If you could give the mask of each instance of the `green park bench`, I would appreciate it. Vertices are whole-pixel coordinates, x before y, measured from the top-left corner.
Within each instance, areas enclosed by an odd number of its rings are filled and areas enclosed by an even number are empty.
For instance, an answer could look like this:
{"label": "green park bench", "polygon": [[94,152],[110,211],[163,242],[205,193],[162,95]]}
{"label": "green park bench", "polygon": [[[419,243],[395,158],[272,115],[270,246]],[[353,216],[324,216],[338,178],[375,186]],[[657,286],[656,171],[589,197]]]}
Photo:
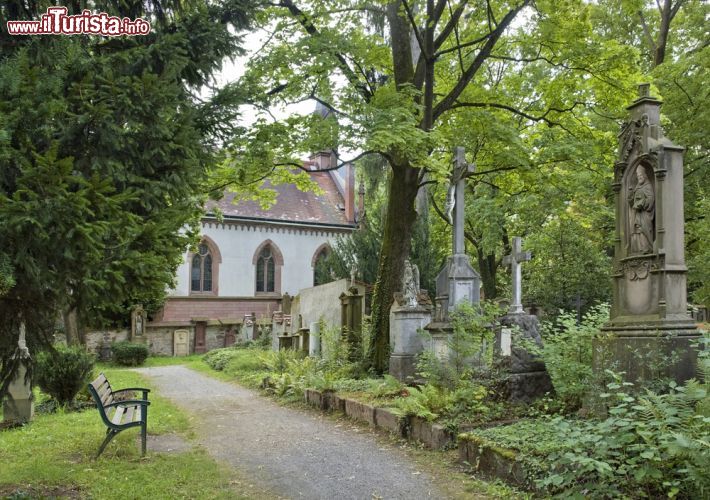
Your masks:
{"label": "green park bench", "polygon": [[[108,444],[117,434],[126,429],[141,426],[142,456],[146,455],[147,418],[149,401],[148,396],[149,389],[143,388],[128,388],[117,390],[112,389],[109,382],[102,372],[94,381],[89,384],[88,388],[96,403],[97,408],[105,425],[107,426],[106,437],[100,447],[96,457],[97,459]],[[143,395],[142,399],[124,399],[123,393],[141,391]]]}

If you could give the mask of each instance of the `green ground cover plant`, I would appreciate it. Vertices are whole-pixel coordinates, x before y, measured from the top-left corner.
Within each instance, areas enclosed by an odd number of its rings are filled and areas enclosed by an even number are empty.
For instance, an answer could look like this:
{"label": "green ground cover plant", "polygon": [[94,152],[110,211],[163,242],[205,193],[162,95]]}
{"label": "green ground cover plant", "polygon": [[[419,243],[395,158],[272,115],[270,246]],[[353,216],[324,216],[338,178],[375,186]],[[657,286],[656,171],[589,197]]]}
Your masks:
{"label": "green ground cover plant", "polygon": [[[0,491],[9,494],[28,490],[41,491],[57,488],[71,489],[84,498],[254,498],[236,491],[230,482],[237,479],[234,473],[211,459],[202,451],[197,449],[182,453],[161,454],[149,452],[147,457],[142,460],[136,439],[138,431],[127,430],[116,437],[99,460],[91,460],[105,434],[105,427],[95,409],[90,409],[80,412],[66,412],[61,410],[53,414],[38,414],[30,425],[0,432]],[[189,417],[177,408],[153,392],[148,429],[150,435],[177,433],[190,440],[192,433]],[[140,375],[124,370],[106,368],[105,373],[115,387],[150,386]]]}

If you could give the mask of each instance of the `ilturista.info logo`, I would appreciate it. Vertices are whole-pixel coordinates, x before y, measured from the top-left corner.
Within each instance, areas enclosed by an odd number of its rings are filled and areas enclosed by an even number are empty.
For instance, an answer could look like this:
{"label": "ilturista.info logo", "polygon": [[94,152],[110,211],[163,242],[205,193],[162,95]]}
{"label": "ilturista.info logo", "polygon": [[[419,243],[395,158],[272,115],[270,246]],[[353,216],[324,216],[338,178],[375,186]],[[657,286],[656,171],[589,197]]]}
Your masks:
{"label": "ilturista.info logo", "polygon": [[112,36],[137,36],[150,34],[151,26],[149,22],[141,18],[134,19],[111,16],[105,12],[95,13],[85,9],[81,14],[69,15],[66,7],[49,7],[39,21],[7,21],[7,27],[9,35],[78,35],[82,34]]}

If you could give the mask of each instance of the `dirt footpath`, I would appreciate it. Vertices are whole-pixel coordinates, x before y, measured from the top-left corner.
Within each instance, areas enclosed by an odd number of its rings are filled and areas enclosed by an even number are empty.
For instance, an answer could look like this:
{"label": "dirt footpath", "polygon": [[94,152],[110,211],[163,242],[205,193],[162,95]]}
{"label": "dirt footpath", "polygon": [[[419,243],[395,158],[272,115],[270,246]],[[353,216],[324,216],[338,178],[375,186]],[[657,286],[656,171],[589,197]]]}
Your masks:
{"label": "dirt footpath", "polygon": [[197,429],[198,442],[215,458],[229,463],[248,475],[259,486],[280,497],[312,499],[415,499],[444,498],[426,474],[422,472],[398,449],[377,442],[374,436],[358,432],[349,425],[339,424],[316,414],[282,407],[252,391],[213,379],[182,366],[167,366],[136,370],[151,379],[159,394],[200,419]]}

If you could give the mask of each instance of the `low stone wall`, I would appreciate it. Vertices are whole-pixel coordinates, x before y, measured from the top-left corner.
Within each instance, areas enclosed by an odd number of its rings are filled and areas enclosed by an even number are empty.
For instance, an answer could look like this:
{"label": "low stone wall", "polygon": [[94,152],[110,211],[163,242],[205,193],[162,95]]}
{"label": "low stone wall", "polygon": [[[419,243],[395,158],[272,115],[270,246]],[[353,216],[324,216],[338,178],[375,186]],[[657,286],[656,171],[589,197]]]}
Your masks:
{"label": "low stone wall", "polygon": [[128,340],[130,332],[127,328],[122,330],[102,330],[87,332],[85,335],[86,347],[88,351],[95,354],[101,359],[102,355],[101,350],[104,345],[109,345],[115,342]]}
{"label": "low stone wall", "polygon": [[431,449],[438,450],[453,446],[455,442],[455,436],[441,425],[429,422],[419,417],[400,417],[388,409],[374,407],[368,404],[342,397],[331,391],[323,392],[308,388],[305,392],[305,399],[308,404],[324,411],[339,411],[351,418],[385,430],[400,437],[420,442]]}
{"label": "low stone wall", "polygon": [[488,477],[500,479],[510,484],[529,490],[533,489],[532,474],[525,468],[524,463],[520,460],[516,451],[499,447],[478,436],[471,434],[459,434],[458,439],[459,462]]}

